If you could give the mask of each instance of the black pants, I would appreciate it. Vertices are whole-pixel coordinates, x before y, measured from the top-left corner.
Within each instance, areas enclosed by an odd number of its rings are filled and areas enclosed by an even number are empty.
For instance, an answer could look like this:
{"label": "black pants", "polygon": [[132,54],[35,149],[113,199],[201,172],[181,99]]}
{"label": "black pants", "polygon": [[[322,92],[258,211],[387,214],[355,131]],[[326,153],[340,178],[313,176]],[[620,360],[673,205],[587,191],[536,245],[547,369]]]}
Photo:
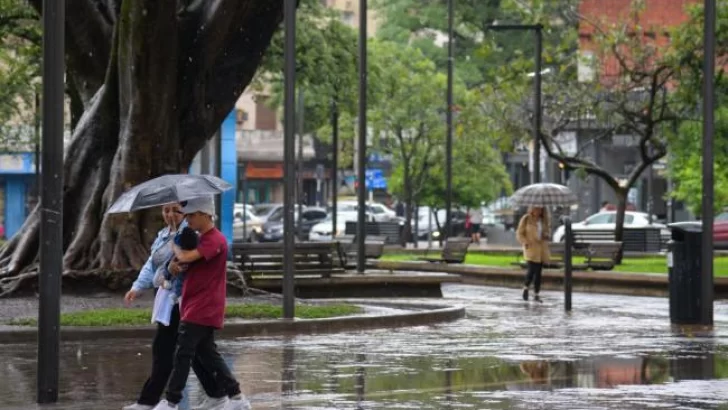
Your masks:
{"label": "black pants", "polygon": [[214,375],[217,383],[228,396],[232,397],[241,393],[239,385],[217,349],[214,338],[215,329],[213,327],[203,326],[182,321],[179,326],[179,332],[173,370],[170,378],[166,396],[168,401],[173,404],[179,403],[182,398],[182,392],[187,382],[190,369],[193,361],[197,361]]}
{"label": "black pants", "polygon": [[534,290],[537,295],[540,291],[542,274],[543,264],[529,261],[527,264],[527,272],[526,279],[524,285],[525,287],[529,287],[532,282],[534,283]]}
{"label": "black pants", "polygon": [[[158,325],[152,348],[152,369],[151,374],[144,385],[138,400],[139,404],[154,406],[158,403],[172,372],[177,341],[180,316],[179,308],[177,304],[172,311],[170,322],[170,326]],[[217,384],[212,372],[205,368],[199,360],[195,359],[191,365],[203,388],[208,396],[217,398],[225,396],[225,391]]]}

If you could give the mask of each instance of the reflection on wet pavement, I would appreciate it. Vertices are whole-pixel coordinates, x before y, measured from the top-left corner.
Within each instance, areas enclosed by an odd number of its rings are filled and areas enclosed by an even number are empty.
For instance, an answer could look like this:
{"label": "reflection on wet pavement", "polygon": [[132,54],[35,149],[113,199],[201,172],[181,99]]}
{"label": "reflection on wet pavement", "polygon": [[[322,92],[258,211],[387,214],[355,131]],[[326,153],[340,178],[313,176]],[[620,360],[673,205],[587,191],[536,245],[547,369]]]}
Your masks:
{"label": "reflection on wet pavement", "polygon": [[[728,312],[728,304],[716,302],[716,328],[709,333],[693,329],[674,329],[669,326],[667,299],[586,294],[575,294],[573,313],[564,314],[559,293],[546,293],[543,305],[519,301],[516,290],[452,285],[444,288],[445,302],[468,306],[468,317],[456,322],[434,326],[329,335],[223,341],[220,345],[255,409],[643,409],[728,409]],[[106,341],[68,344],[63,345],[61,403],[50,408],[67,410],[100,408],[117,409],[134,399],[148,372],[150,356],[149,341]],[[0,409],[32,409],[35,387],[35,346],[3,346],[0,356]],[[183,409],[202,400],[197,381],[191,378]]]}

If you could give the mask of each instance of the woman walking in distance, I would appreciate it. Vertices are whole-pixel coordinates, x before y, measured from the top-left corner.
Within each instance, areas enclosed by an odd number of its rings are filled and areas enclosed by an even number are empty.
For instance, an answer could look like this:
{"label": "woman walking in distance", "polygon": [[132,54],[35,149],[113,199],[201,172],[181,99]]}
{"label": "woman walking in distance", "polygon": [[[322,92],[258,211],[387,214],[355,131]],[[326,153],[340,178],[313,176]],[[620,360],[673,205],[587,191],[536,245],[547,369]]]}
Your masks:
{"label": "woman walking in distance", "polygon": [[544,209],[540,207],[530,207],[528,211],[522,218],[519,223],[517,230],[517,239],[523,248],[523,256],[527,263],[527,272],[523,290],[523,299],[528,301],[529,295],[529,288],[532,282],[534,286],[534,301],[541,301],[539,296],[543,266],[550,258],[548,245],[550,236],[550,228],[549,219]]}

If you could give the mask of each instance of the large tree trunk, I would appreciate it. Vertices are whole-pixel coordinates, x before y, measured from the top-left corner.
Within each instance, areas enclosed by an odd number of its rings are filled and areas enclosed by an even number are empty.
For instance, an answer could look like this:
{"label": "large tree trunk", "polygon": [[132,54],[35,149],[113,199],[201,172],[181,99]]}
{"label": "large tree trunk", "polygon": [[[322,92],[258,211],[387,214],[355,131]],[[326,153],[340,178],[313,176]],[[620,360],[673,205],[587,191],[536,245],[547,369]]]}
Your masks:
{"label": "large tree trunk", "polygon": [[[72,72],[76,84],[81,84],[80,98],[84,101],[85,111],[74,130],[72,141],[66,149],[64,169],[64,277],[90,279],[112,288],[128,285],[148,256],[148,247],[161,225],[158,210],[113,216],[105,215],[105,211],[125,189],[159,175],[180,172],[188,168],[195,155],[213,134],[251,79],[272,36],[282,17],[282,2],[263,2],[256,0],[211,0],[203,2],[144,0],[124,0],[119,7],[104,9],[97,22],[103,29],[87,19],[83,23],[90,33],[110,33],[108,53],[97,52],[97,58],[108,59],[100,65],[92,53],[104,44],[96,39],[79,41],[77,36],[69,35],[69,69],[84,67]],[[39,233],[39,213],[37,207],[29,216],[21,229],[0,251],[0,296],[9,294],[37,276]],[[84,98],[85,92],[100,76],[104,80],[91,99]],[[69,27],[85,16],[69,11]],[[69,0],[69,9],[72,3],[92,4],[92,0]],[[87,45],[93,50],[85,54],[77,49]],[[94,64],[84,64],[80,59],[94,59]],[[107,67],[100,75],[94,66]],[[78,25],[66,32],[78,34]]]}
{"label": "large tree trunk", "polygon": [[[622,188],[614,191],[617,197],[617,208],[615,224],[615,241],[619,242],[623,242],[624,232],[624,224],[628,193],[628,189]],[[621,264],[623,257],[623,250],[621,247],[616,261],[617,264]]]}

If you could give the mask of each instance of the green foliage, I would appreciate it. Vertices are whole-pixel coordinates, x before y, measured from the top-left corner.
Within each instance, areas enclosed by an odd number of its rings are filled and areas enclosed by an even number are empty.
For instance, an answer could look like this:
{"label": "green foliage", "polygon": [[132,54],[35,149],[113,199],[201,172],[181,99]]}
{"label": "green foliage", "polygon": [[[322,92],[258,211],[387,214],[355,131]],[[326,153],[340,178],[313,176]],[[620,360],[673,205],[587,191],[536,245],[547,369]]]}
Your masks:
{"label": "green foliage", "polygon": [[[494,72],[500,67],[508,67],[517,72],[533,69],[535,49],[534,31],[492,31],[488,26],[494,24],[544,24],[543,34],[546,41],[557,43],[556,39],[569,37],[573,40],[568,47],[572,53],[576,45],[576,33],[573,28],[576,0],[549,1],[537,0],[454,0],[454,51],[457,74],[468,87],[482,85],[492,81]],[[377,34],[380,39],[409,45],[421,49],[426,56],[435,62],[439,70],[445,70],[447,62],[447,47],[437,42],[447,40],[447,0],[374,0],[373,5],[383,20]],[[544,52],[544,60],[548,65],[554,58],[548,50]]]}
{"label": "green foliage", "polygon": [[[675,184],[671,194],[675,198],[683,201],[695,215],[701,215],[702,197],[702,160],[701,156],[702,142],[702,113],[700,107],[702,103],[703,67],[703,5],[695,5],[688,9],[690,19],[672,32],[673,44],[672,57],[679,63],[678,80],[675,95],[683,106],[684,120],[677,129],[678,133],[670,133],[670,154],[668,163],[669,171]],[[718,0],[717,5],[716,28],[716,76],[714,85],[716,101],[714,145],[714,190],[715,194],[714,208],[717,214],[728,206],[728,98],[728,79],[725,74],[725,68],[728,63],[728,0]]]}
{"label": "green foliage", "polygon": [[[701,215],[702,197],[702,122],[686,121],[679,128],[677,133],[671,137],[670,146],[669,168],[672,179],[676,182],[672,194],[675,198],[684,202],[694,215]],[[716,110],[715,117],[714,152],[715,157],[714,166],[714,208],[717,214],[728,206],[728,105],[723,105]]]}
{"label": "green foliage", "polygon": [[28,150],[27,144],[34,142],[33,124],[35,123],[35,96],[40,86],[41,38],[41,30],[37,15],[25,0],[0,0],[0,125],[0,151]]}
{"label": "green foliage", "polygon": [[[300,2],[297,14],[296,29],[296,79],[298,90],[304,93],[304,116],[306,132],[318,130],[328,123],[331,116],[332,102],[336,102],[338,111],[354,112],[356,108],[358,69],[357,33],[350,27],[342,22],[335,11],[324,8],[319,1],[305,0]],[[267,52],[256,81],[256,88],[262,92],[269,84],[272,97],[269,102],[270,106],[276,108],[282,107],[284,95],[283,83],[284,55],[284,30],[280,30],[275,36]]]}
{"label": "green foliage", "polygon": [[[150,309],[139,309],[109,308],[61,314],[61,326],[86,326],[93,327],[146,325],[150,323],[151,313]],[[316,319],[352,315],[361,313],[362,309],[356,305],[338,304],[330,305],[296,305],[296,317],[304,319]],[[283,316],[282,307],[277,305],[259,304],[246,304],[242,305],[229,305],[226,309],[225,318],[254,319],[277,319]],[[37,324],[37,318],[25,318],[12,320],[10,325],[32,326]]]}

